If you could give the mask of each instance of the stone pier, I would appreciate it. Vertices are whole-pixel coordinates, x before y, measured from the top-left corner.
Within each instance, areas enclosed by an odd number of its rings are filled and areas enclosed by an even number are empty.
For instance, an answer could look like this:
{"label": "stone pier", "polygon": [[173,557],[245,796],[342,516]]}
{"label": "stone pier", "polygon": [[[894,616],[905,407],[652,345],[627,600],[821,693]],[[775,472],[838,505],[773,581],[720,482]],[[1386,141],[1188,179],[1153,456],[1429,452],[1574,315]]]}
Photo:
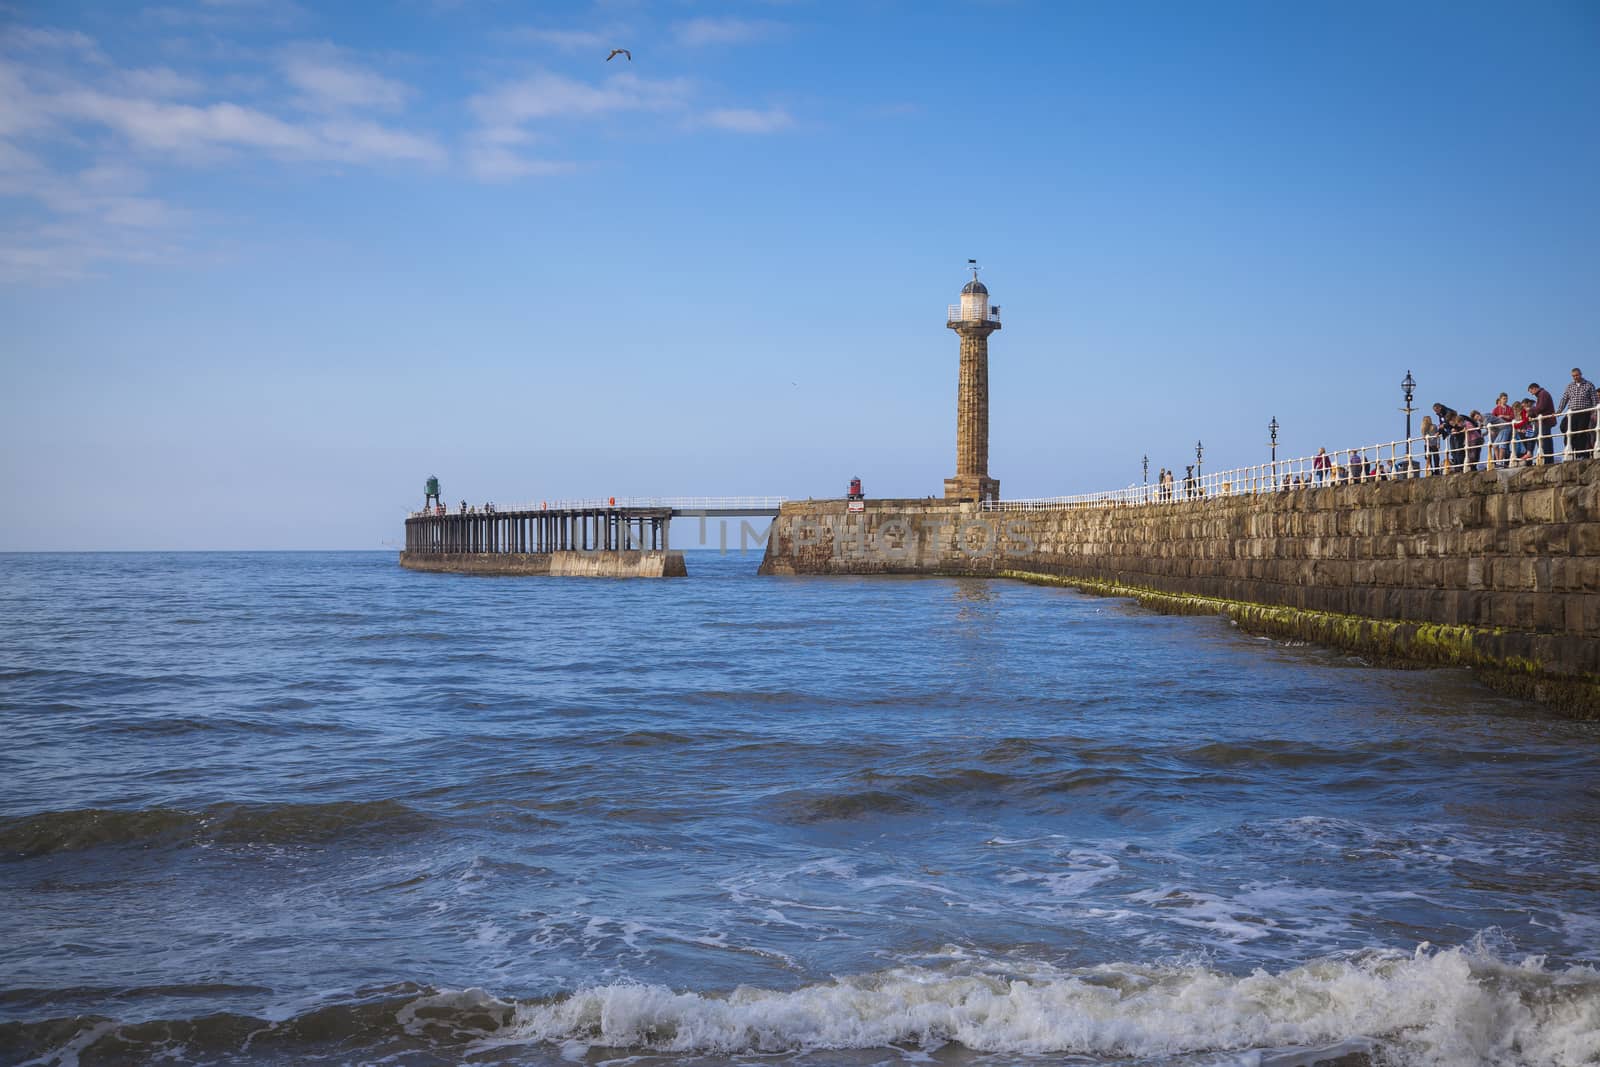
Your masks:
{"label": "stone pier", "polygon": [[1555,704],[1583,717],[1600,717],[1600,459],[1549,466],[1364,483],[1188,501],[1046,510],[988,510],[977,504],[924,500],[877,500],[852,515],[843,500],[785,503],[771,531],[761,571],[770,575],[909,574],[1005,577],[1072,586],[1088,592],[1132,597],[1159,611],[1225,613],[1252,630],[1349,649],[1383,661],[1470,666],[1499,687]]}
{"label": "stone pier", "polygon": [[472,553],[448,555],[402,554],[400,561],[402,566],[412,570],[485,575],[638,578],[682,577],[688,575],[682,551],[616,550],[612,551],[559,551],[548,553]]}

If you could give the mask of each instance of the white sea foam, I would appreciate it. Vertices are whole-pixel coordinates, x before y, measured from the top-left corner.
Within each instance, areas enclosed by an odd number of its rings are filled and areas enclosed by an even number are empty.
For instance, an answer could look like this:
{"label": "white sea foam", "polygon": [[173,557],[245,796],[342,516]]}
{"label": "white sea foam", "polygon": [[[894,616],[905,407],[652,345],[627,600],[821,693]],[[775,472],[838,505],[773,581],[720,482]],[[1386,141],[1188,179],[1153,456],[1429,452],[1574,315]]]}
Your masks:
{"label": "white sea foam", "polygon": [[107,1020],[86,1028],[77,1034],[63,1046],[54,1049],[41,1056],[19,1064],[18,1067],[80,1067],[80,1055],[105,1036],[116,1029],[116,1022]]}
{"label": "white sea foam", "polygon": [[477,923],[468,942],[475,945],[485,947],[494,947],[507,944],[512,936],[511,932],[491,921],[485,920]]}
{"label": "white sea foam", "polygon": [[1070,971],[1034,965],[1023,972],[967,963],[940,969],[906,967],[785,991],[742,987],[723,997],[636,983],[593,987],[550,1002],[518,1005],[510,1024],[487,1041],[492,1044],[540,1042],[567,1049],[598,1046],[663,1052],[746,1053],[912,1046],[928,1050],[953,1042],[975,1051],[1016,1054],[1064,1053],[1147,1058],[1212,1053],[1243,1053],[1239,1062],[1255,1062],[1254,1052],[1315,1048],[1357,1041],[1383,1051],[1382,1061],[1417,1067],[1482,1067],[1506,1065],[1573,1067],[1600,1059],[1600,973],[1588,968],[1548,969],[1541,957],[1511,964],[1481,949],[1436,951],[1424,946],[1413,955],[1389,952],[1322,960],[1276,973],[1224,974],[1200,965],[1113,964]]}
{"label": "white sea foam", "polygon": [[1279,839],[1341,855],[1354,855],[1370,861],[1386,861],[1408,870],[1420,866],[1447,868],[1463,863],[1474,863],[1524,876],[1559,857],[1564,870],[1573,875],[1600,874],[1600,864],[1592,856],[1570,857],[1570,835],[1525,827],[1488,832],[1453,825],[1420,823],[1401,828],[1370,826],[1350,820],[1319,816],[1302,816],[1255,823],[1252,830],[1268,839]]}
{"label": "white sea foam", "polygon": [[[672,942],[762,958],[788,966],[794,966],[793,958],[781,952],[731,940],[726,931],[699,929],[686,930],[660,923],[650,923],[639,920],[594,915],[558,917],[555,921],[568,923],[580,921],[584,924],[577,938],[584,946],[582,955],[587,957],[619,952],[619,946],[640,959],[646,958],[663,942]],[[540,931],[535,936],[544,939],[535,943],[549,943],[551,939],[546,931]]]}
{"label": "white sea foam", "polygon": [[1594,952],[1596,947],[1600,945],[1600,917],[1593,914],[1579,914],[1562,911],[1557,913],[1556,917],[1567,937],[1570,945],[1581,951]]}

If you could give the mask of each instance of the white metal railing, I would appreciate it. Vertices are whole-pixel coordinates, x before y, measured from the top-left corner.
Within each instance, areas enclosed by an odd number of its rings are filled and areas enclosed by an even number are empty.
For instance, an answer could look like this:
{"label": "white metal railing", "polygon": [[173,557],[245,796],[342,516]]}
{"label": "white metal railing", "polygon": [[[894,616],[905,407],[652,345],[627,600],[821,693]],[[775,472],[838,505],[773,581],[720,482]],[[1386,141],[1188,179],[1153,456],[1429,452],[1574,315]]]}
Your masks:
{"label": "white metal railing", "polygon": [[990,306],[985,315],[969,317],[962,309],[961,305],[947,305],[947,323],[960,322],[981,322],[985,321],[998,323],[1000,319],[1000,310],[998,306]]}
{"label": "white metal railing", "polygon": [[1163,503],[1223,496],[1237,496],[1408,477],[1425,477],[1470,470],[1504,469],[1543,462],[1545,439],[1550,439],[1550,461],[1556,459],[1555,438],[1562,437],[1562,459],[1588,458],[1595,454],[1600,406],[1565,414],[1589,416],[1589,431],[1564,433],[1557,429],[1557,416],[1544,417],[1549,429],[1541,431],[1533,418],[1521,435],[1510,422],[1485,422],[1474,444],[1472,431],[1460,435],[1434,434],[1358,448],[1326,452],[1215,472],[1187,473],[1167,483],[1133,485],[1123,489],[1046,498],[983,501],[982,509],[997,511],[1053,510]]}
{"label": "white metal railing", "polygon": [[[473,514],[496,514],[520,512],[626,509],[718,510],[734,512],[741,510],[762,511],[777,510],[788,498],[780,496],[733,496],[729,497],[605,497],[573,499],[556,499],[503,505],[492,502],[466,505]],[[421,517],[438,513],[425,509],[409,512],[411,517]],[[459,506],[446,506],[445,514],[460,514]]]}

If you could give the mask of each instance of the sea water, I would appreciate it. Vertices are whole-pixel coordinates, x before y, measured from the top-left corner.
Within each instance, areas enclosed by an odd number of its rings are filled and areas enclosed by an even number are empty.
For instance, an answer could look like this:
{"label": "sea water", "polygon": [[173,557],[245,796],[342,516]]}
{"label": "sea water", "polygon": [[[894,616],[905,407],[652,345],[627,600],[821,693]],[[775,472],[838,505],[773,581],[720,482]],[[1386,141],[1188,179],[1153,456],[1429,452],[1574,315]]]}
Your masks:
{"label": "sea water", "polygon": [[1600,1059],[1600,729],[1488,691],[1467,672],[1381,670],[1333,652],[1252,638],[1220,618],[1164,618],[1123,602],[1012,582],[948,579],[758,579],[754,556],[690,553],[691,578],[659,581],[470,577],[406,572],[390,553],[11,555],[0,559],[0,1063],[496,1064],[1013,1063],[1164,1065],[1584,1064]]}

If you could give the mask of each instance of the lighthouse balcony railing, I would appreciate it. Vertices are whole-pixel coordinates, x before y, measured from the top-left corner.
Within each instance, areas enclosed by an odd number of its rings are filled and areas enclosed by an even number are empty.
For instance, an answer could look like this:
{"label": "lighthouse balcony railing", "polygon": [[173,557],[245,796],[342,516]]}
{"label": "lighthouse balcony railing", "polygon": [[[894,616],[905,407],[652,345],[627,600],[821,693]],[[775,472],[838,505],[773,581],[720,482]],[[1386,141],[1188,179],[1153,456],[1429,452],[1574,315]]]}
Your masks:
{"label": "lighthouse balcony railing", "polygon": [[974,322],[1000,322],[1000,310],[998,306],[990,306],[985,313],[968,313],[959,305],[948,305],[947,310],[947,323]]}

